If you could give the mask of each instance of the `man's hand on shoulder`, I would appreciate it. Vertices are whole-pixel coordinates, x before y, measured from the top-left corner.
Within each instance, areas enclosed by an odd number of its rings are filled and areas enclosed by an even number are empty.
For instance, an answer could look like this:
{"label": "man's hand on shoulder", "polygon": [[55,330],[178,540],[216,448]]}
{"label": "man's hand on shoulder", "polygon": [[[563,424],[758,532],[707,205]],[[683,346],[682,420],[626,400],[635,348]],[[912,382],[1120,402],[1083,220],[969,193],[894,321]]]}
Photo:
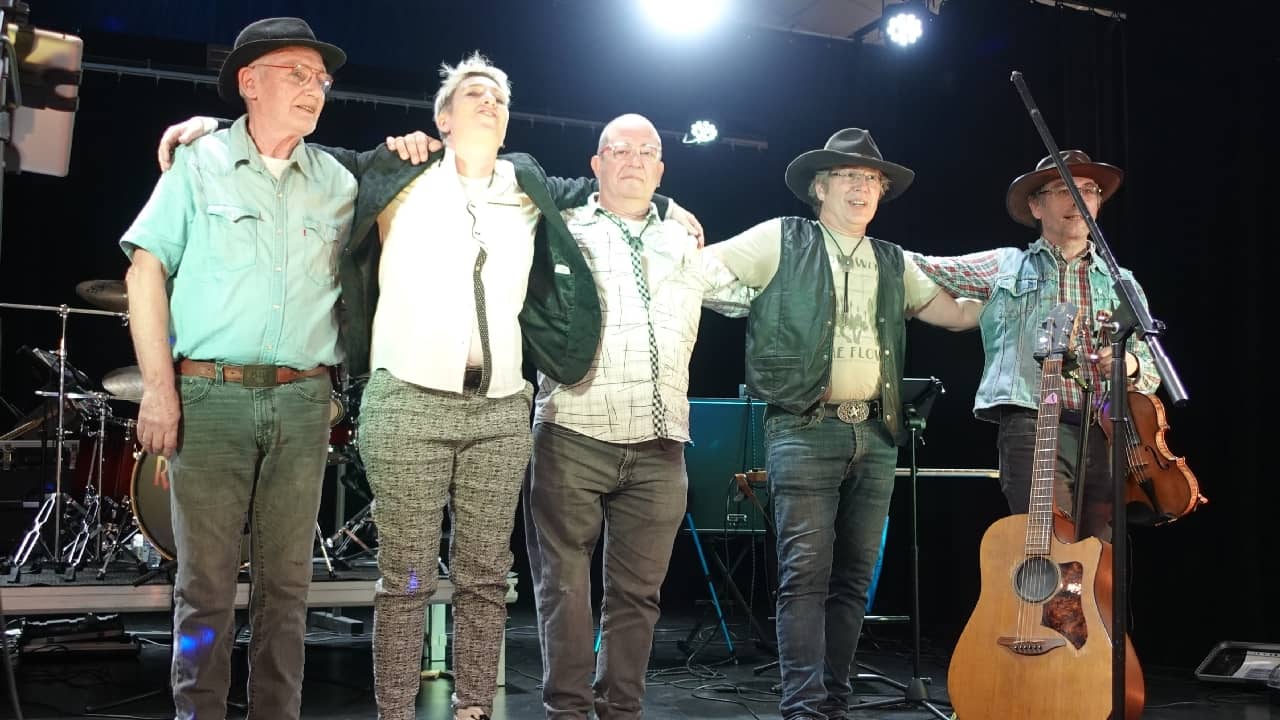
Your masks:
{"label": "man's hand on shoulder", "polygon": [[396,136],[387,136],[386,141],[387,148],[398,155],[400,159],[417,165],[427,161],[430,153],[439,151],[443,146],[441,142],[422,131],[416,131],[408,135]]}
{"label": "man's hand on shoulder", "polygon": [[667,212],[667,219],[676,221],[682,225],[688,232],[692,236],[696,239],[698,248],[702,248],[705,244],[704,231],[698,219],[690,212],[679,205],[674,200],[670,200]]}
{"label": "man's hand on shoulder", "polygon": [[189,145],[197,139],[217,129],[217,120],[211,117],[197,116],[167,128],[161,138],[157,152],[158,163],[162,172],[167,171],[172,165],[173,155],[178,144]]}

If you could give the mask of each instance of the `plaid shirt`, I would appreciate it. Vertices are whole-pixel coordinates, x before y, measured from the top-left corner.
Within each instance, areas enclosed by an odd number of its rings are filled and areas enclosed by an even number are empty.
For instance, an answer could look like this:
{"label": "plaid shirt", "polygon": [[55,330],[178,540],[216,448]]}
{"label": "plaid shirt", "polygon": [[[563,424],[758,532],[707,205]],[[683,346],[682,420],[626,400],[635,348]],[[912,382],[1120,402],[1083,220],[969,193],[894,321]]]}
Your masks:
{"label": "plaid shirt", "polygon": [[659,437],[655,423],[654,380],[649,327],[652,322],[658,365],[658,385],[665,436],[683,442],[689,440],[688,370],[704,306],[733,317],[745,317],[756,293],[743,285],[713,253],[698,250],[696,242],[678,222],[661,220],[652,205],[646,226],[634,228],[643,240],[642,269],[650,296],[647,302],[641,296],[628,242],[619,226],[605,218],[596,194],[583,206],[562,212],[562,217],[582,250],[599,294],[602,317],[601,339],[593,363],[581,381],[566,386],[540,373],[533,423],[552,422],[593,439],[613,443],[641,443]]}
{"label": "plaid shirt", "polygon": [[[1047,305],[1070,301],[1077,307],[1081,321],[1082,335],[1076,349],[1081,361],[1083,374],[1095,391],[1095,398],[1103,399],[1107,380],[1096,365],[1082,359],[1096,351],[1097,309],[1114,310],[1114,301],[1110,290],[1111,280],[1103,264],[1094,262],[1094,247],[1091,242],[1085,252],[1068,261],[1057,249],[1041,237],[1022,252],[1009,248],[954,257],[926,257],[912,254],[918,266],[939,285],[956,296],[991,301],[1002,277],[1009,274],[1011,253],[1020,253],[1019,264],[1024,260],[1033,263],[1047,290],[1052,290],[1053,296]],[[1129,342],[1126,348],[1139,360],[1139,376],[1132,382],[1136,390],[1152,394],[1160,383],[1148,347],[1142,342]],[[1021,342],[1021,335],[1005,332],[1006,338],[991,337],[1001,332],[985,307],[980,323],[988,350],[988,366],[984,371],[984,382],[992,368],[991,346],[1003,342]],[[1064,407],[1079,410],[1083,404],[1083,392],[1076,383],[1065,383]],[[1113,302],[1101,308],[1094,307],[1099,296],[1110,298]],[[1135,282],[1141,302],[1146,305],[1145,295]],[[1031,320],[1038,326],[1043,317],[1037,316]],[[1039,391],[1037,382],[1032,392]]]}

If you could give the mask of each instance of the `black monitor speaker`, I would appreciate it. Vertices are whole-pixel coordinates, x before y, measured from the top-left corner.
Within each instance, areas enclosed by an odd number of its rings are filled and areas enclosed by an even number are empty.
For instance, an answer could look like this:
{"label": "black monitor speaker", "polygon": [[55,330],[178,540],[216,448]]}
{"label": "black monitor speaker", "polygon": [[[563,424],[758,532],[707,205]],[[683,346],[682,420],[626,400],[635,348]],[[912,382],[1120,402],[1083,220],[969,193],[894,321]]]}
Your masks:
{"label": "black monitor speaker", "polygon": [[[754,504],[743,494],[734,478],[735,474],[765,468],[763,420],[766,404],[760,400],[725,398],[690,398],[690,442],[684,451],[689,482],[688,507],[698,532],[715,534],[762,533],[765,528],[764,520]],[[760,484],[750,488],[769,512],[767,488]]]}

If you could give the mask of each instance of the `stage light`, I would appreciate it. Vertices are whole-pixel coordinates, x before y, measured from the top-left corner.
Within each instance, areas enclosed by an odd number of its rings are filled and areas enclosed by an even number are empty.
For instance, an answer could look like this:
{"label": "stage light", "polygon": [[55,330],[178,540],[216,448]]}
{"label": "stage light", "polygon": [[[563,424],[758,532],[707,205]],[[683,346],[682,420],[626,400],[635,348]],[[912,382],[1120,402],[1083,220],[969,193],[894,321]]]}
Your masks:
{"label": "stage light", "polygon": [[640,0],[640,4],[655,24],[672,33],[689,34],[699,32],[707,28],[724,14],[728,0]]}
{"label": "stage light", "polygon": [[889,12],[885,20],[885,33],[892,42],[902,47],[914,44],[923,35],[923,23],[918,9],[909,4],[904,4],[901,8]]}
{"label": "stage light", "polygon": [[705,120],[697,120],[691,124],[689,130],[684,136],[682,140],[683,144],[707,144],[716,140],[718,136],[718,129],[711,121]]}

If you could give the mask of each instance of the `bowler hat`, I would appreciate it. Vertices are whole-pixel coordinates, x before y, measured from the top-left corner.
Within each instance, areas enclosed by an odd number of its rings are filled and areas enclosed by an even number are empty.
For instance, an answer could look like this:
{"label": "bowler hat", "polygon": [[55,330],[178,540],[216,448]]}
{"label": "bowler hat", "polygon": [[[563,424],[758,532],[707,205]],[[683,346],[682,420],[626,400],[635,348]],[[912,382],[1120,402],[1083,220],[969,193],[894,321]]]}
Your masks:
{"label": "bowler hat", "polygon": [[304,47],[316,50],[321,56],[326,71],[332,74],[346,62],[346,53],[335,45],[318,41],[308,24],[302,19],[290,17],[278,17],[262,19],[249,24],[238,34],[233,48],[226,58],[219,73],[218,90],[220,97],[227,102],[235,103],[239,100],[238,83],[238,71],[263,55],[285,47]]}

